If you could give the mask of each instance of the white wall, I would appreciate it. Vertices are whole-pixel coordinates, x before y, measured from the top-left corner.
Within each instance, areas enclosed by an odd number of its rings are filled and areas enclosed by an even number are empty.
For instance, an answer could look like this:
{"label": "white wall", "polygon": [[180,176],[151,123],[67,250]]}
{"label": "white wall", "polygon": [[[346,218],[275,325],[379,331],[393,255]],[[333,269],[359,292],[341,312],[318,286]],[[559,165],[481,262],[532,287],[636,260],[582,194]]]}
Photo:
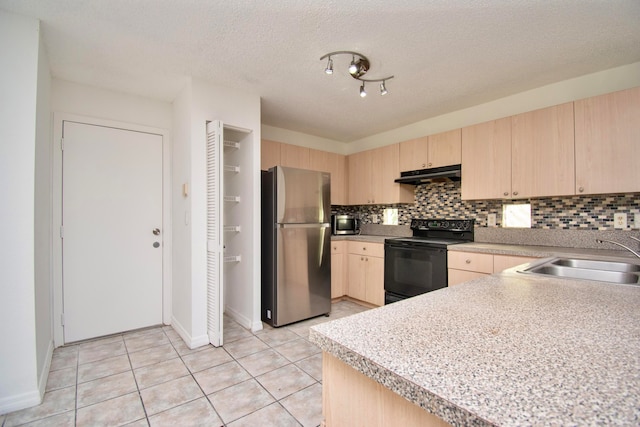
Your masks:
{"label": "white wall", "polygon": [[50,101],[51,79],[46,51],[41,39],[39,45],[36,126],[35,180],[35,300],[36,340],[37,372],[40,395],[44,395],[54,344],[53,340],[52,309],[52,187],[51,129],[51,114]]}
{"label": "white wall", "polygon": [[35,312],[34,221],[37,91],[38,75],[39,21],[5,13],[0,11],[0,57],[3,63],[0,72],[0,156],[0,271],[0,414],[40,403],[37,379],[36,322]]}
{"label": "white wall", "polygon": [[[259,144],[260,138],[260,99],[258,95],[219,87],[198,79],[189,79],[188,83],[174,103],[174,128],[176,132],[174,148],[174,195],[180,193],[182,184],[188,181],[191,193],[186,201],[175,198],[173,214],[176,219],[174,233],[174,252],[182,251],[182,255],[190,255],[190,263],[185,258],[179,261],[174,258],[174,281],[183,281],[174,285],[174,316],[177,322],[185,327],[183,338],[187,339],[189,346],[194,347],[208,342],[207,333],[206,240],[206,215],[207,211],[206,188],[206,120],[221,120],[224,124],[253,130],[254,160],[247,183],[247,199],[243,204],[248,213],[258,211],[260,206]],[[253,237],[252,251],[243,258],[243,266],[249,273],[246,288],[237,289],[242,294],[241,298],[231,298],[229,302],[240,301],[235,309],[251,321],[251,327],[260,328],[260,215],[253,215],[249,226],[243,232]],[[186,214],[190,227],[179,223],[178,218],[184,218]],[[183,122],[188,119],[190,129],[183,129]],[[183,303],[185,298],[190,298],[190,304]],[[190,234],[190,241],[184,234]],[[186,308],[190,313],[183,313]],[[182,306],[177,306],[178,300]]]}
{"label": "white wall", "polygon": [[[136,129],[163,134],[163,302],[163,321],[169,323],[171,318],[171,204],[170,184],[171,180],[171,142],[170,131],[172,124],[172,107],[170,103],[66,81],[53,78],[52,83],[51,103],[54,114],[53,129],[53,215],[54,232],[62,222],[61,213],[62,190],[61,185],[62,160],[58,142],[62,135],[62,119],[86,120],[92,123]],[[53,275],[54,303],[53,317],[57,320],[62,312],[62,245],[58,233],[53,234],[53,259],[52,263]],[[59,321],[54,321],[54,341],[56,346],[64,344],[62,331]]]}
{"label": "white wall", "polygon": [[172,174],[173,182],[172,188],[173,248],[173,269],[172,324],[189,345],[191,339],[192,321],[191,298],[192,300],[191,280],[191,196],[183,197],[182,185],[186,184],[190,186],[191,177],[190,172],[191,114],[191,86],[189,83],[173,103],[173,137],[172,160]]}
{"label": "white wall", "polygon": [[225,309],[245,326],[256,330],[262,327],[260,319],[260,294],[261,288],[260,259],[260,217],[254,213],[260,211],[260,152],[259,145],[261,136],[260,119],[260,98],[258,94],[252,94],[215,86],[203,81],[193,79],[193,102],[191,160],[193,189],[192,208],[193,231],[192,231],[194,331],[206,332],[206,205],[206,133],[205,124],[206,120],[219,120],[228,125],[252,130],[254,147],[243,147],[243,151],[253,149],[253,164],[241,172],[248,175],[240,208],[249,218],[244,217],[242,235],[253,237],[253,245],[243,250],[242,268],[246,275],[246,281],[238,281],[226,289],[230,292],[225,293]]}
{"label": "white wall", "polygon": [[171,129],[172,121],[172,105],[169,103],[85,85],[54,78],[52,82],[52,111],[59,113],[69,113],[101,119],[111,120],[164,129]]}
{"label": "white wall", "polygon": [[276,127],[270,126],[263,124],[261,128],[262,134],[262,139],[270,140],[279,142],[311,148],[319,150],[332,152],[340,154],[347,154],[347,144],[342,142],[324,138]]}
{"label": "white wall", "polygon": [[346,143],[326,139],[281,128],[262,125],[262,138],[270,140],[348,155],[358,152],[441,132],[538,109],[625,89],[640,86],[640,62],[639,62],[567,80],[531,90],[465,109],[430,118],[402,127]]}
{"label": "white wall", "polygon": [[521,113],[629,88],[640,86],[640,61],[632,64],[603,71],[567,80],[524,92],[472,107],[431,118],[406,126],[351,142],[347,146],[347,154],[353,153],[390,144],[437,133]]}

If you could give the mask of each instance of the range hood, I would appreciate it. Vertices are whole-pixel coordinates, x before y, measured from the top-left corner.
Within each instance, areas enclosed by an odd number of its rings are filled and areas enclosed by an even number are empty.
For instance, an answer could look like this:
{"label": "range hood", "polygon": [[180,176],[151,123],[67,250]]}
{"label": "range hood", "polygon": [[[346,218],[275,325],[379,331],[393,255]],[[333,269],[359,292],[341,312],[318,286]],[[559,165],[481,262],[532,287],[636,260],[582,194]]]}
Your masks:
{"label": "range hood", "polygon": [[394,180],[397,183],[418,185],[434,181],[445,181],[449,180],[454,181],[460,181],[461,177],[461,164],[441,167],[402,172],[400,178]]}

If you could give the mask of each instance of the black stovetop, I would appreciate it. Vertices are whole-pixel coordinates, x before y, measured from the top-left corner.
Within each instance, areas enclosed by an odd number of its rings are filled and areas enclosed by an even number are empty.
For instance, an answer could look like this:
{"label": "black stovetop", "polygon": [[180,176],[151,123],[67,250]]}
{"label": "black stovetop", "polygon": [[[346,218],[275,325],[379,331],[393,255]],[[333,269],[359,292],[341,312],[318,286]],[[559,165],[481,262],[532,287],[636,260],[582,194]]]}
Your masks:
{"label": "black stovetop", "polygon": [[474,240],[474,220],[456,219],[418,219],[414,218],[411,222],[411,228],[413,233],[413,237],[406,237],[386,239],[385,243],[398,243],[413,244],[417,246],[445,246],[456,244],[471,242]]}

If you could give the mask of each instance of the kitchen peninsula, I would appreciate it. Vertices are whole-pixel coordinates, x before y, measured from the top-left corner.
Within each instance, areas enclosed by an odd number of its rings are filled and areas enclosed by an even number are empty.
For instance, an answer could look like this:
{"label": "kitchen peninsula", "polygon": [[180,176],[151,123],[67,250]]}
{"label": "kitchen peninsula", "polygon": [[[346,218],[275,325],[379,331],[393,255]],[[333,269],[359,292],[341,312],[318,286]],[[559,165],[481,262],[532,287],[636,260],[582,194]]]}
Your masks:
{"label": "kitchen peninsula", "polygon": [[406,416],[401,425],[515,426],[526,425],[640,425],[640,287],[525,275],[511,270],[312,327],[309,338],[323,349],[323,409],[326,425],[399,425],[396,415]]}

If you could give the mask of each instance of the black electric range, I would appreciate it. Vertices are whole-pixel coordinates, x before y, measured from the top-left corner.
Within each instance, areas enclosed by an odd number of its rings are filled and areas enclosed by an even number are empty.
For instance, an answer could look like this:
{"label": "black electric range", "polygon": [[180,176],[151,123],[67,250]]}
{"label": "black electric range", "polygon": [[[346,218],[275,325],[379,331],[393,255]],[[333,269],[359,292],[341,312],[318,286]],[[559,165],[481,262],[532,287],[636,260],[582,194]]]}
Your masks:
{"label": "black electric range", "polygon": [[450,245],[470,242],[474,241],[474,220],[456,219],[412,219],[411,223],[412,237],[391,238],[385,240],[385,267],[384,272],[385,304],[397,301],[446,287],[448,279],[447,272],[447,247]]}

